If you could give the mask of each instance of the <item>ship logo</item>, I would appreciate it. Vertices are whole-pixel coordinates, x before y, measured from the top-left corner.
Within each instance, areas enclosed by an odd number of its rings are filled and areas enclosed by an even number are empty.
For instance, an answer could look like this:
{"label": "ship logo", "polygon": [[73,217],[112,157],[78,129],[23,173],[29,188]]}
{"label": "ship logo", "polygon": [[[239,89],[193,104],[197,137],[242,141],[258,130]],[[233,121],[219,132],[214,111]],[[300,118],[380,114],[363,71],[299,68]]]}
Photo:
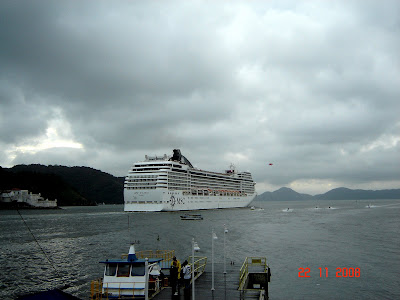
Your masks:
{"label": "ship logo", "polygon": [[185,204],[184,198],[179,198],[181,197],[175,198],[173,195],[171,196],[169,201],[172,208],[173,208],[175,204]]}
{"label": "ship logo", "polygon": [[174,207],[175,203],[175,197],[173,196],[171,196],[170,201],[169,201],[171,205],[171,207]]}

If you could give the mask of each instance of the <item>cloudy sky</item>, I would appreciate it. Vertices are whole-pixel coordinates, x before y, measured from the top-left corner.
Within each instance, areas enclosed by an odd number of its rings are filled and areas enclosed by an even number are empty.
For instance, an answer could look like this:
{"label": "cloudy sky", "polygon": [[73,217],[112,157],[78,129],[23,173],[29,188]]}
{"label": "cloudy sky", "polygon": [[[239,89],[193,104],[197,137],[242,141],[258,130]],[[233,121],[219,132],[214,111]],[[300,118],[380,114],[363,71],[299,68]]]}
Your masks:
{"label": "cloudy sky", "polygon": [[338,187],[370,189],[400,188],[400,1],[64,1],[6,1],[0,1],[0,165],[4,167],[33,163],[91,167],[119,176],[125,176],[132,163],[143,159],[145,154],[172,154],[172,149],[177,148],[198,168],[221,172],[233,162],[239,170],[251,170],[259,192],[273,191],[283,186],[305,193],[316,194]]}

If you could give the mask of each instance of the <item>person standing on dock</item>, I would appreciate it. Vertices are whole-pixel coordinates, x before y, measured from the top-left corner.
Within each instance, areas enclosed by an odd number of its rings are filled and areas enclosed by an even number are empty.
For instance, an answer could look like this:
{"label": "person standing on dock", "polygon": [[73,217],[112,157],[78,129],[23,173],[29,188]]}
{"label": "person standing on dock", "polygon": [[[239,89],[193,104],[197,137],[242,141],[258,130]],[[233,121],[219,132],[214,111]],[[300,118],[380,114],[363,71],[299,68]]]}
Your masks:
{"label": "person standing on dock", "polygon": [[191,266],[189,265],[187,260],[185,260],[182,265],[183,278],[184,282],[184,290],[185,300],[189,295],[190,286],[191,276]]}
{"label": "person standing on dock", "polygon": [[171,279],[172,295],[178,295],[179,293],[179,284],[181,269],[181,265],[179,261],[174,255],[171,265],[170,275]]}

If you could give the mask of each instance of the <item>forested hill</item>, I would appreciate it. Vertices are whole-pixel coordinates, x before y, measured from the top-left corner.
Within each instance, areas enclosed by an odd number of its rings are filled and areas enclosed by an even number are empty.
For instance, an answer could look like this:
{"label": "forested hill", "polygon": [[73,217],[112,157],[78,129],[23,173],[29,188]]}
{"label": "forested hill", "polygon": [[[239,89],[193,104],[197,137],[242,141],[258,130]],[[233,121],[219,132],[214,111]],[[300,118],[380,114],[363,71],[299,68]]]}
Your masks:
{"label": "forested hill", "polygon": [[54,199],[58,200],[59,206],[68,205],[93,205],[97,203],[116,204],[123,204],[123,189],[124,177],[116,177],[110,174],[88,167],[70,167],[54,165],[47,166],[38,164],[32,165],[17,165],[9,169],[2,169],[2,173],[7,172],[11,172],[13,176],[5,176],[10,179],[1,184],[0,189],[9,189],[14,188],[27,189],[32,192],[36,193],[40,192],[45,198]]}
{"label": "forested hill", "polygon": [[95,205],[95,203],[85,198],[63,180],[60,176],[52,174],[46,174],[27,171],[13,172],[9,169],[4,169],[0,167],[0,191],[10,190],[16,188],[29,191],[35,194],[41,194],[46,199],[54,200],[57,199],[57,203],[59,206],[82,205]]}

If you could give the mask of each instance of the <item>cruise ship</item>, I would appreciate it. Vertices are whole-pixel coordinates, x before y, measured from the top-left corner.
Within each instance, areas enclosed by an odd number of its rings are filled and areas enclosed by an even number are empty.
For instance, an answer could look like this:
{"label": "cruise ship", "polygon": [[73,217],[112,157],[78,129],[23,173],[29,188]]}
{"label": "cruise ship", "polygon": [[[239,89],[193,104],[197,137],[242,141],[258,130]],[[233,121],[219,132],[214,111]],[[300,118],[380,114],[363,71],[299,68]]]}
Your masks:
{"label": "cruise ship", "polygon": [[243,207],[247,206],[256,196],[255,185],[250,172],[237,172],[232,164],[229,169],[222,173],[201,170],[194,167],[186,157],[182,155],[180,149],[173,149],[173,156],[155,156],[151,157],[145,154],[145,160],[134,164],[125,179],[124,188],[124,211],[173,211],[228,208]]}

